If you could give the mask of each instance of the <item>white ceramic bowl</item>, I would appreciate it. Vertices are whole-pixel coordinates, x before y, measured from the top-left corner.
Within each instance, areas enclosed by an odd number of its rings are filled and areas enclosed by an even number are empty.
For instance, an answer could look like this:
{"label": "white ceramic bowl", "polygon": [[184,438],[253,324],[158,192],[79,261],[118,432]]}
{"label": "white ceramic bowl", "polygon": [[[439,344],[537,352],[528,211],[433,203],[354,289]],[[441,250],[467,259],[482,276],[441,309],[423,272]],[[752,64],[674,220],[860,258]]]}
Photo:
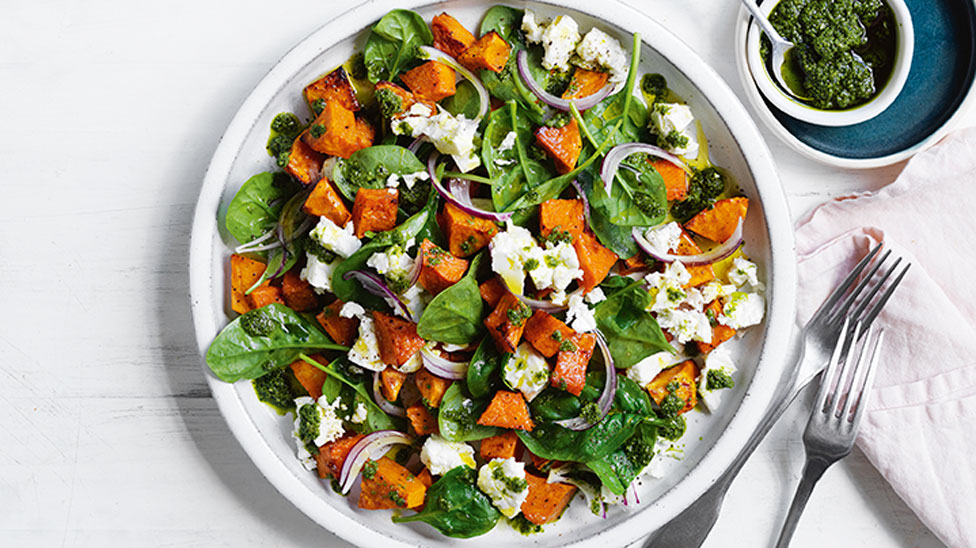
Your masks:
{"label": "white ceramic bowl", "polygon": [[[469,547],[531,546],[623,546],[649,533],[690,505],[720,476],[757,426],[781,377],[783,361],[794,320],[795,255],[790,214],[769,152],[751,118],[720,77],[685,45],[644,14],[613,0],[602,1],[594,17],[593,3],[582,0],[566,0],[551,3],[523,2],[542,15],[568,13],[578,20],[583,30],[596,25],[629,45],[631,31],[643,36],[642,70],[664,73],[673,89],[687,99],[707,133],[713,161],[729,170],[751,202],[746,228],[747,250],[756,261],[767,287],[767,321],[748,332],[733,348],[741,375],[721,414],[690,413],[686,458],[675,462],[664,479],[643,482],[637,489],[642,504],[611,509],[605,521],[594,516],[577,500],[557,523],[547,527],[545,534],[524,537],[502,524],[487,535],[463,542]],[[253,90],[227,128],[206,174],[195,213],[190,255],[190,289],[195,331],[201,356],[230,317],[227,263],[233,241],[221,226],[230,199],[249,175],[273,168],[265,149],[269,123],[276,113],[287,110],[303,112],[302,87],[362,49],[368,27],[392,8],[416,9],[426,20],[445,10],[473,30],[491,2],[469,0],[435,3],[425,0],[375,0],[336,17],[289,51]],[[359,545],[396,547],[456,545],[457,540],[444,537],[425,524],[393,524],[388,513],[356,509],[356,498],[340,498],[296,460],[288,422],[257,400],[248,381],[229,385],[217,380],[201,362],[214,397],[232,432],[260,470],[279,491],[309,517],[346,540]]]}
{"label": "white ceramic bowl", "polygon": [[[873,118],[888,108],[900,93],[909,75],[914,48],[914,32],[910,12],[903,0],[883,0],[892,10],[897,29],[897,42],[894,66],[888,81],[877,95],[865,103],[849,109],[839,110],[821,110],[800,101],[785,92],[774,80],[760,54],[760,37],[763,33],[754,19],[748,30],[745,47],[736,47],[736,55],[744,57],[752,77],[750,82],[745,85],[756,85],[761,93],[777,108],[792,117],[814,124],[825,126],[842,126],[853,125]],[[766,0],[759,8],[767,17],[778,2],[773,0]]]}

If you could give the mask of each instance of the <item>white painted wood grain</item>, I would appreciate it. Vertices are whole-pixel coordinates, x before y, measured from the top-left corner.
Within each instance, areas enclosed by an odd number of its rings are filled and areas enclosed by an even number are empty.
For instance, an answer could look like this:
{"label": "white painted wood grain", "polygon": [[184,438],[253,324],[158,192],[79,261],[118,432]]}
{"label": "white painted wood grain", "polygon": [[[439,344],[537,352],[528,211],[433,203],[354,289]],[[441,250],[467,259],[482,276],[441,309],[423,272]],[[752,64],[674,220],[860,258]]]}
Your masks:
{"label": "white painted wood grain", "polygon": [[[279,56],[335,13],[337,2],[309,1],[226,3],[190,1],[139,4],[121,1],[4,1],[0,25],[0,257],[0,546],[337,546],[343,544],[299,513],[266,482],[231,436],[205,386],[191,331],[186,268],[190,214],[210,155],[241,100]],[[794,546],[941,547],[889,488],[862,455],[856,453],[826,474],[800,523]],[[797,405],[772,432],[733,487],[708,547],[765,546],[774,535],[802,466],[801,426],[806,407]],[[731,0],[631,0],[649,10],[714,65],[735,90],[740,90],[729,51],[737,3]],[[767,134],[796,217],[830,196],[880,188],[898,173],[900,166],[861,172],[844,171],[813,164]]]}

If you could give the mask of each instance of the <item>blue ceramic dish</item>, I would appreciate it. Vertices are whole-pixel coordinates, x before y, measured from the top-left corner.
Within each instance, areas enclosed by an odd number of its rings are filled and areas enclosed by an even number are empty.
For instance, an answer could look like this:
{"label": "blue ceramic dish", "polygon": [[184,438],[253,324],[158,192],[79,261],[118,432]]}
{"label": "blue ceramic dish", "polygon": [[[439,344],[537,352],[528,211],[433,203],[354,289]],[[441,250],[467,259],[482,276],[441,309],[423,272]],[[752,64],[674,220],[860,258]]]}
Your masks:
{"label": "blue ceramic dish", "polygon": [[795,119],[780,111],[760,95],[745,64],[746,31],[749,25],[748,12],[742,10],[736,36],[740,54],[738,58],[740,75],[753,106],[768,125],[789,144],[807,156],[843,167],[872,167],[893,163],[909,156],[942,136],[950,127],[953,118],[970,96],[976,74],[976,5],[970,0],[905,0],[911,13],[915,31],[914,56],[908,78],[900,94],[890,107],[874,118],[855,125],[840,127],[818,126]]}

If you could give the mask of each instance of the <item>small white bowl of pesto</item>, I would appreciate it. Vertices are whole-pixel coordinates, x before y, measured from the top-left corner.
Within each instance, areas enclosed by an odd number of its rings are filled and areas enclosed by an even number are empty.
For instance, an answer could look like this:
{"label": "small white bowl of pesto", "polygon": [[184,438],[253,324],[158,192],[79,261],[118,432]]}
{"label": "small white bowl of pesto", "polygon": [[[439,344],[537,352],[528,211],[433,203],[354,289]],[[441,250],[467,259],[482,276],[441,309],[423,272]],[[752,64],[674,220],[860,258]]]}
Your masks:
{"label": "small white bowl of pesto", "polygon": [[910,13],[903,0],[766,0],[760,7],[778,32],[796,45],[787,54],[782,73],[791,90],[783,90],[771,74],[770,43],[754,20],[748,31],[744,54],[754,82],[764,97],[785,114],[808,123],[825,126],[846,126],[864,122],[883,112],[900,94],[910,71],[914,47],[914,33]]}

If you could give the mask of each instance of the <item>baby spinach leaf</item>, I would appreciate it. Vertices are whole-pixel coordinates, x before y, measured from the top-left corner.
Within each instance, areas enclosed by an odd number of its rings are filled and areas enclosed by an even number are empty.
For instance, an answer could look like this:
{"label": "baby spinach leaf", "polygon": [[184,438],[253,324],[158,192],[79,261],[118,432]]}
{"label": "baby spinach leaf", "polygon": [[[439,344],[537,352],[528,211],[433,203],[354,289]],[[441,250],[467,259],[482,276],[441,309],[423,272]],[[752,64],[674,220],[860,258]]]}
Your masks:
{"label": "baby spinach leaf", "polygon": [[401,9],[393,9],[374,25],[368,37],[364,50],[364,61],[369,81],[373,83],[382,80],[392,80],[409,64],[417,58],[418,46],[431,45],[433,41],[432,33],[421,16],[413,11]]}
{"label": "baby spinach leaf", "polygon": [[645,427],[643,423],[629,440],[614,451],[602,458],[586,462],[586,466],[596,473],[603,484],[614,494],[622,495],[633,481],[649,463],[654,454],[654,426],[649,426],[650,436],[645,436]]}
{"label": "baby spinach leaf", "polygon": [[[620,257],[625,258],[634,256],[639,250],[633,239],[631,228],[614,224],[609,219],[609,214],[602,203],[598,205],[590,201],[590,226],[600,242]],[[588,197],[592,195],[594,182],[601,180],[590,169],[580,173],[577,179]]]}
{"label": "baby spinach leaf", "polygon": [[211,344],[206,354],[206,362],[217,377],[226,382],[235,382],[242,379],[253,379],[293,362],[301,352],[308,350],[333,350],[348,351],[348,348],[335,344],[325,334],[303,317],[282,304],[275,303],[246,313],[231,321],[217,336]]}
{"label": "baby spinach leaf", "polygon": [[444,99],[439,103],[443,108],[455,116],[463,114],[467,119],[472,120],[476,118],[479,111],[480,103],[480,98],[473,84],[466,80],[462,80],[457,82],[455,94]]}
{"label": "baby spinach leaf", "polygon": [[518,437],[532,453],[545,459],[584,462],[602,458],[616,449],[629,438],[644,419],[642,415],[631,413],[612,412],[594,427],[583,431],[574,431],[550,422],[539,422],[531,432],[517,431]]}
{"label": "baby spinach leaf", "polygon": [[475,399],[471,397],[463,381],[458,381],[451,384],[443,396],[438,412],[438,426],[441,437],[453,442],[463,442],[479,440],[498,434],[501,430],[495,427],[479,425],[477,421],[489,403],[487,399]]}
{"label": "baby spinach leaf", "polygon": [[524,14],[523,10],[502,5],[496,5],[487,10],[484,15],[479,30],[481,35],[494,31],[498,33],[501,37],[510,43],[517,42],[524,45],[524,40],[521,36],[521,27]]}
{"label": "baby spinach leaf", "polygon": [[274,173],[266,172],[254,175],[243,184],[229,204],[225,218],[224,224],[229,233],[242,244],[252,241],[275,227],[285,201],[294,192],[285,178],[277,177]]}
{"label": "baby spinach leaf", "polygon": [[609,296],[595,307],[594,314],[598,327],[607,339],[611,355],[617,368],[629,368],[647,356],[664,351],[675,352],[666,339],[656,320],[646,309],[651,303],[651,296],[642,286],[642,282],[636,282],[628,287]]}
{"label": "baby spinach leaf", "polygon": [[460,280],[436,295],[426,307],[417,325],[417,333],[426,340],[457,344],[469,344],[477,340],[483,333],[482,317],[483,313],[483,303],[475,274],[486,252],[482,251],[471,262],[468,272]]}
{"label": "baby spinach leaf", "polygon": [[476,485],[477,473],[472,469],[465,466],[460,466],[449,471],[427,489],[424,510],[412,516],[393,517],[393,521],[398,523],[420,521],[427,523],[445,535],[456,538],[469,538],[485,534],[493,528],[501,517],[500,512],[493,505],[490,498],[480,491]]}
{"label": "baby spinach leaf", "polygon": [[359,188],[369,188],[374,189],[385,188],[388,177],[392,174],[401,175],[427,171],[425,165],[409,150],[403,147],[395,145],[376,145],[355,151],[348,159],[338,161],[333,172],[333,182],[343,195],[350,201],[354,201]]}
{"label": "baby spinach leaf", "polygon": [[466,377],[468,389],[473,397],[480,399],[490,397],[501,385],[500,373],[503,365],[508,358],[509,354],[502,354],[497,351],[494,341],[491,337],[485,337],[477,348],[470,361]]}
{"label": "baby spinach leaf", "polygon": [[[514,101],[509,101],[505,108],[497,109],[490,115],[482,143],[482,159],[493,182],[491,188],[493,205],[499,212],[524,193],[552,176],[545,164],[528,153],[528,145],[534,141],[533,125]],[[516,140],[511,151],[506,153],[500,152],[499,147],[509,133],[515,131]]]}
{"label": "baby spinach leaf", "polygon": [[593,207],[600,209],[610,223],[624,227],[643,226],[653,226],[662,223],[667,213],[666,190],[662,176],[647,161],[638,161],[639,170],[632,170],[629,163],[622,164],[616,175],[608,196],[604,184],[590,186],[589,200]]}

